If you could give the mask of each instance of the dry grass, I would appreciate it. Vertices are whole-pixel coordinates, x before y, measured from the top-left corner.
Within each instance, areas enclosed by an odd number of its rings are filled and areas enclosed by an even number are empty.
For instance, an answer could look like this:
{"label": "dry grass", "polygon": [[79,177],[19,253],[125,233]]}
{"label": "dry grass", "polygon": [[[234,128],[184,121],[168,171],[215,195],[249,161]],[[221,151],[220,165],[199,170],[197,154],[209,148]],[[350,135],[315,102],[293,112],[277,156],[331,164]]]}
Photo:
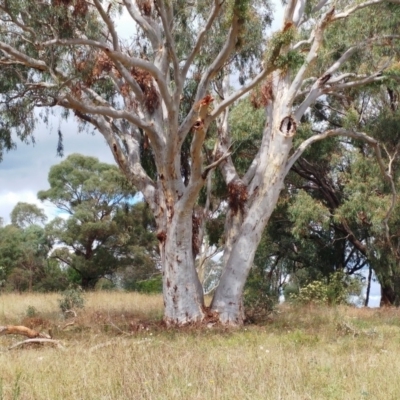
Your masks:
{"label": "dry grass", "polygon": [[[239,330],[209,329],[163,330],[156,321],[161,317],[162,299],[158,296],[144,296],[120,293],[94,293],[89,295],[85,309],[79,313],[75,324],[63,330],[65,323],[58,311],[57,295],[0,295],[0,325],[24,320],[28,306],[34,306],[54,330],[55,337],[63,340],[66,350],[44,347],[31,347],[8,351],[7,347],[20,338],[0,337],[0,345],[4,350],[0,355],[0,399],[97,399],[313,399],[400,399],[400,393],[400,312],[396,310],[377,310],[346,308],[283,307],[264,326],[247,326]],[[150,314],[150,321],[144,317]]]}

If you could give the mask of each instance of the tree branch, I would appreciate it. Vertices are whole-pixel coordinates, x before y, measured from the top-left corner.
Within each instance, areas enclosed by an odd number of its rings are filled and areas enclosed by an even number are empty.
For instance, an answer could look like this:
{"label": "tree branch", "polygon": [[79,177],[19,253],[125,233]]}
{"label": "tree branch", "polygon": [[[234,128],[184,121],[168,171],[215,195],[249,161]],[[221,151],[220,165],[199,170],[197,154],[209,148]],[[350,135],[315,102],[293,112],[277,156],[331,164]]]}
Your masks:
{"label": "tree branch", "polygon": [[[90,104],[86,102],[79,101],[70,94],[66,94],[65,97],[61,97],[58,103],[62,106],[68,108],[80,111],[86,113],[105,116],[115,119],[125,119],[134,125],[139,127],[146,131],[150,135],[155,139],[157,135],[155,130],[148,122],[144,121],[137,116],[132,113],[125,110],[117,110],[110,106],[97,106]],[[105,102],[103,99],[103,103]]]}
{"label": "tree branch", "polygon": [[115,51],[119,51],[120,49],[118,36],[113,22],[108,15],[104,10],[99,0],[93,0],[93,1],[103,20],[105,22],[112,37],[113,43],[113,47]]}
{"label": "tree branch", "polygon": [[303,64],[297,73],[289,89],[287,97],[288,99],[288,103],[291,107],[298,91],[300,89],[304,79],[304,77],[312,62],[316,60],[318,56],[318,51],[323,41],[323,34],[326,27],[332,19],[332,16],[334,12],[334,8],[332,8],[324,15],[312,34],[310,35],[314,37],[313,43],[309,52]]}
{"label": "tree branch", "polygon": [[[227,36],[225,43],[215,60],[207,69],[203,75],[198,86],[195,101],[196,103],[205,96],[208,87],[211,80],[221,68],[231,53],[235,45],[239,31],[240,25],[238,15],[233,15],[232,20],[232,24]],[[194,122],[195,114],[193,106],[192,108],[179,128],[179,136],[182,141]]]}
{"label": "tree branch", "polygon": [[8,55],[14,57],[14,59],[24,64],[25,66],[30,67],[37,69],[41,71],[45,71],[48,69],[47,64],[43,61],[32,58],[3,42],[0,42],[0,50],[1,50]]}
{"label": "tree branch", "polygon": [[177,86],[176,91],[178,95],[178,99],[181,92],[183,86],[183,82],[181,78],[179,64],[178,55],[177,57],[175,42],[172,36],[171,32],[172,18],[168,18],[167,14],[166,5],[171,8],[171,5],[168,6],[168,2],[157,0],[156,3],[158,6],[158,10],[161,17],[162,22],[165,36],[166,40],[166,45],[169,54],[172,60],[174,70],[176,86]]}
{"label": "tree branch", "polygon": [[288,174],[293,165],[309,146],[314,143],[321,140],[325,139],[329,137],[340,136],[351,137],[355,139],[361,140],[366,142],[374,148],[379,166],[381,170],[383,176],[390,181],[391,178],[389,174],[385,171],[385,167],[383,162],[379,145],[379,142],[366,134],[362,132],[357,132],[344,129],[340,128],[341,129],[329,130],[320,134],[313,136],[302,142],[300,146],[296,150],[293,154],[288,160],[286,164],[285,175]]}
{"label": "tree branch", "polygon": [[142,16],[139,10],[132,0],[123,0],[123,4],[124,3],[128,12],[132,18],[143,30],[149,39],[152,45],[154,52],[157,52],[161,44],[161,35],[158,29],[157,29],[152,25],[150,20]]}
{"label": "tree branch", "polygon": [[[387,1],[385,0],[370,0],[352,7],[348,8],[342,12],[335,15],[334,20],[333,18],[334,21],[342,19],[347,17],[357,11],[364,8],[378,4],[385,2]],[[399,3],[399,1],[389,1],[395,3]]]}
{"label": "tree branch", "polygon": [[211,27],[214,21],[218,15],[221,8],[225,0],[214,0],[214,4],[207,21],[204,27],[200,31],[197,37],[196,42],[183,67],[181,73],[182,81],[186,78],[188,71],[195,57],[198,53],[202,45],[205,36]]}

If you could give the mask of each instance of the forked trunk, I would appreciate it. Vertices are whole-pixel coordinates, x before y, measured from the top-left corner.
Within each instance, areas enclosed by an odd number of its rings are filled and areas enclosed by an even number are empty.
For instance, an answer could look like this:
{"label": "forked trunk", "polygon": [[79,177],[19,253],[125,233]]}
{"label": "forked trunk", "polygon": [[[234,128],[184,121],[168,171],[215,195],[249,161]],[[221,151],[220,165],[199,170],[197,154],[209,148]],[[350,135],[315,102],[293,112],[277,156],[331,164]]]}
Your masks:
{"label": "forked trunk", "polygon": [[191,213],[188,212],[187,215],[173,218],[165,234],[159,234],[160,243],[163,266],[163,287],[164,309],[164,320],[167,325],[182,325],[199,322],[203,319],[204,298],[202,286],[199,280],[195,266],[192,245],[192,220]]}

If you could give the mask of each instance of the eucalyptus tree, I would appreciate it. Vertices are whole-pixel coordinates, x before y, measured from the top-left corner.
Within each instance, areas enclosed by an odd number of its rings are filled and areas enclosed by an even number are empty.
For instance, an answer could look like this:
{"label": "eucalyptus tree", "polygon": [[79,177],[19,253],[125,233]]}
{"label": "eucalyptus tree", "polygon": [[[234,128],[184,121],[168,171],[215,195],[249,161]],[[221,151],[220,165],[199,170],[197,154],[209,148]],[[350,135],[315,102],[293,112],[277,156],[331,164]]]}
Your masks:
{"label": "eucalyptus tree", "polygon": [[[2,52],[1,87],[2,97],[1,148],[13,146],[11,133],[14,129],[25,140],[34,127],[34,109],[57,107],[72,111],[81,122],[98,130],[105,138],[119,167],[130,181],[142,192],[155,217],[161,257],[165,311],[164,317],[167,324],[183,324],[202,320],[205,314],[202,288],[195,267],[200,221],[208,212],[195,204],[212,169],[220,168],[229,192],[222,275],[211,306],[223,323],[239,324],[243,321],[242,291],[262,233],[278,200],[284,179],[294,163],[311,144],[330,136],[345,135],[363,139],[377,149],[377,142],[361,132],[340,128],[309,135],[293,152],[293,141],[302,118],[310,107],[319,97],[340,96],[350,88],[386,80],[382,71],[390,65],[390,55],[398,37],[398,0],[348,1],[322,1],[289,0],[286,5],[281,29],[267,39],[263,37],[272,15],[267,3],[251,0],[221,0],[192,2],[151,0],[94,1],[78,0],[0,0],[1,19],[0,48]],[[257,86],[267,119],[258,151],[245,172],[240,174],[232,160],[229,121],[229,106]],[[117,13],[125,11],[134,26],[130,40],[123,40],[117,26]],[[361,26],[357,34],[349,37],[346,24]],[[240,85],[232,88],[229,79],[238,75]],[[213,138],[214,146],[210,152],[204,142]],[[382,64],[377,59],[384,54],[389,56]],[[371,48],[377,49],[371,58]]]}
{"label": "eucalyptus tree", "polygon": [[118,272],[122,273],[127,266],[134,270],[136,278],[142,278],[157,271],[157,249],[152,220],[144,204],[134,200],[135,190],[116,166],[99,162],[97,158],[73,154],[60,163],[51,167],[49,174],[50,189],[38,192],[38,198],[54,204],[63,215],[57,217],[46,226],[46,231],[59,246],[52,252],[51,256],[70,268],[71,275],[86,289],[93,289],[100,278],[113,276]]}
{"label": "eucalyptus tree", "polygon": [[[48,264],[47,260],[47,256],[52,247],[53,243],[50,237],[46,233],[44,227],[31,223],[21,227],[15,224],[10,224],[0,228],[0,277],[2,281],[2,286],[7,286],[7,288],[20,291],[29,290],[47,290],[49,286],[47,272],[57,272],[59,269]],[[24,210],[31,209],[43,216],[43,210],[34,205],[23,203]],[[18,204],[13,210],[12,215],[17,215],[22,205]]]}
{"label": "eucalyptus tree", "polygon": [[23,202],[18,202],[12,211],[10,216],[12,224],[17,226],[23,229],[30,225],[42,225],[47,221],[47,217],[43,209],[40,208],[34,204]]}

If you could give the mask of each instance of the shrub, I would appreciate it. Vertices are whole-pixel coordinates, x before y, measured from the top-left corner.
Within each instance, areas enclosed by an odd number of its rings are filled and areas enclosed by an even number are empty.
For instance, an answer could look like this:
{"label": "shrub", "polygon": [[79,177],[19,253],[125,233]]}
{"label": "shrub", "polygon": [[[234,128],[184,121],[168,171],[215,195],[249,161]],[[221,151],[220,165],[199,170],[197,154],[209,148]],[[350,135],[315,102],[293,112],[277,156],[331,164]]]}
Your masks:
{"label": "shrub", "polygon": [[276,293],[271,287],[271,283],[267,276],[258,267],[251,270],[245,286],[244,297],[245,316],[247,321],[252,322],[258,322],[263,320],[269,316],[274,310],[279,298],[279,293]]}
{"label": "shrub", "polygon": [[301,288],[298,293],[291,293],[289,297],[292,301],[303,304],[313,303],[318,304],[350,304],[349,300],[350,296],[360,296],[362,288],[362,283],[358,277],[352,277],[347,275],[341,271],[338,271],[330,275],[328,279],[316,280]]}
{"label": "shrub", "polygon": [[62,297],[58,300],[61,311],[65,314],[67,311],[76,309],[77,308],[84,308],[85,299],[84,298],[82,289],[78,288],[69,288],[62,293]]}
{"label": "shrub", "polygon": [[28,306],[27,310],[26,311],[26,316],[30,318],[36,317],[38,314],[38,310],[33,306]]}
{"label": "shrub", "polygon": [[162,291],[162,275],[158,275],[154,277],[146,280],[138,281],[131,285],[130,290],[137,291],[137,292],[150,294],[151,293],[161,293]]}

